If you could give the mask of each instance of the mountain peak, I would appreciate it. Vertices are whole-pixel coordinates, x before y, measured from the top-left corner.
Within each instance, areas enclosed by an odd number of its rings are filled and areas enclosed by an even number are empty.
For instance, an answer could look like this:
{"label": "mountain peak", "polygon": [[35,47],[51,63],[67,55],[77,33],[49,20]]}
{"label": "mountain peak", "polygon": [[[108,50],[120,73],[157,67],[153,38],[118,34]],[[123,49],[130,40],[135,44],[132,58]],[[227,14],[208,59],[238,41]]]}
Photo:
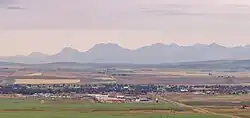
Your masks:
{"label": "mountain peak", "polygon": [[111,43],[105,43],[107,44],[103,43],[99,43],[101,44],[97,44],[92,47],[92,48],[87,51],[88,52],[96,51],[100,52],[98,51],[109,50],[121,50],[122,49],[123,51],[124,48],[117,44]]}
{"label": "mountain peak", "polygon": [[147,46],[141,47],[143,48],[147,47],[148,48],[153,48],[151,47],[155,48],[160,47],[165,47],[166,45],[162,43],[157,43]]}
{"label": "mountain peak", "polygon": [[223,48],[225,47],[216,43],[212,43],[208,46],[212,47],[216,47]]}
{"label": "mountain peak", "polygon": [[31,53],[27,56],[32,57],[42,57],[49,56],[40,52],[33,52]]}
{"label": "mountain peak", "polygon": [[76,53],[74,52],[79,52],[79,51],[70,47],[66,47],[64,48],[63,48],[61,52],[68,53],[73,53],[71,52]]}
{"label": "mountain peak", "polygon": [[212,43],[208,45],[213,46],[222,46],[216,43]]}
{"label": "mountain peak", "polygon": [[156,43],[154,44],[150,45],[152,46],[165,46],[165,44],[161,43]]}
{"label": "mountain peak", "polygon": [[166,45],[162,43],[156,43],[154,44],[153,44],[136,49],[138,50],[149,49],[149,50],[156,49],[161,49],[166,47]]}
{"label": "mountain peak", "polygon": [[78,62],[99,63],[97,62],[106,63],[143,63],[147,64],[156,63],[176,62],[193,61],[216,60],[228,60],[237,58],[242,59],[250,58],[249,54],[250,48],[245,48],[249,46],[247,45],[243,47],[236,47],[238,48],[230,47],[225,47],[221,45],[215,43],[209,44],[197,44],[189,46],[180,46],[174,43],[166,45],[162,43],[158,43],[142,47],[134,50],[130,50],[122,47],[117,44],[111,43],[100,43],[102,44],[97,44],[87,51],[85,52],[80,52],[77,50],[70,47],[66,47],[61,50],[62,51],[53,55],[46,55],[39,52],[34,52],[27,56],[23,56],[1,57],[3,61],[15,62],[28,63],[54,62]]}
{"label": "mountain peak", "polygon": [[195,44],[187,47],[192,47],[200,49],[198,48],[204,48],[209,47],[209,45],[198,43]]}
{"label": "mountain peak", "polygon": [[172,43],[168,46],[175,47],[179,47],[179,45],[175,43]]}
{"label": "mountain peak", "polygon": [[66,47],[62,49],[61,52],[54,54],[58,56],[63,56],[76,55],[80,53],[79,51],[70,47]]}
{"label": "mountain peak", "polygon": [[99,43],[101,44],[97,44],[92,48],[97,47],[122,47],[120,45],[113,43]]}

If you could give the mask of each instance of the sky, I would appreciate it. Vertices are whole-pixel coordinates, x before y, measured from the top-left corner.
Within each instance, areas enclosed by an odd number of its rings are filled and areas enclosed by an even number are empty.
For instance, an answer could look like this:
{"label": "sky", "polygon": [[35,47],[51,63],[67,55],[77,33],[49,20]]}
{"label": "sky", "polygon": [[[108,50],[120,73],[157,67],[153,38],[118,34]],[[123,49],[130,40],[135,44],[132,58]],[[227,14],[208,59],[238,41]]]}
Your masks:
{"label": "sky", "polygon": [[40,52],[48,54],[53,54],[60,51],[63,47],[71,47],[84,52],[96,44],[103,43],[116,43],[126,48],[135,49],[139,47],[156,43],[161,43],[168,44],[175,43],[181,45],[192,45],[198,43],[206,44],[217,43],[226,46],[233,46],[250,44],[250,0],[0,0],[0,56],[23,55],[27,55],[32,52]]}

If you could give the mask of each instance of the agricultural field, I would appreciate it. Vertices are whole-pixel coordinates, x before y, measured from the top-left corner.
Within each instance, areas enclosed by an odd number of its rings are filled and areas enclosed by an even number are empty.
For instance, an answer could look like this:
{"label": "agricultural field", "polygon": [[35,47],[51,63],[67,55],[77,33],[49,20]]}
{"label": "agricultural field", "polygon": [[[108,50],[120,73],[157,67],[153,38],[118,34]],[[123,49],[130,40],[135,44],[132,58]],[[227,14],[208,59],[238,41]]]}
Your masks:
{"label": "agricultural field", "polygon": [[43,101],[35,99],[8,99],[0,98],[0,114],[1,118],[41,118],[224,118],[220,116],[216,116],[209,114],[202,114],[194,112],[192,109],[179,107],[175,105],[168,103],[163,103],[159,104],[153,103],[149,104],[149,103],[144,104],[140,103],[133,104],[131,103],[114,104],[108,103],[87,103],[83,101],[79,100],[57,100],[53,101],[51,100],[47,100]]}
{"label": "agricultural field", "polygon": [[14,85],[15,84],[72,84],[79,83],[80,81],[80,79],[15,79]]}
{"label": "agricultural field", "polygon": [[190,106],[194,108],[199,108],[204,110],[209,111],[216,114],[227,114],[235,116],[242,118],[250,118],[250,108],[242,109],[241,108],[242,105],[245,105],[250,106],[250,95],[216,95],[212,96],[206,95],[199,95],[187,94],[185,95],[168,95],[168,98],[174,99],[176,101],[183,104]]}

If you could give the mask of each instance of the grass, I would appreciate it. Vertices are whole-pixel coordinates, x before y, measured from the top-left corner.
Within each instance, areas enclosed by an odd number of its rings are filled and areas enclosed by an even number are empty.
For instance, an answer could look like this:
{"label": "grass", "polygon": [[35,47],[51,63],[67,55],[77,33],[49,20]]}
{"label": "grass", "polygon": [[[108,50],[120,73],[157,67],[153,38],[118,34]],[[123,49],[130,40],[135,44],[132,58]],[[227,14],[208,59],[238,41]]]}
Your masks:
{"label": "grass", "polygon": [[250,102],[249,95],[218,95],[210,96],[192,95],[184,95],[180,97],[175,97],[175,100],[177,100],[187,105],[191,105],[190,106],[203,108],[209,111],[220,114],[226,114],[230,115],[239,116],[243,118],[250,118],[250,109],[241,109],[241,106],[245,104],[250,106]]}
{"label": "grass", "polygon": [[0,99],[0,110],[3,109],[30,109],[34,108],[39,109],[53,110],[62,109],[82,109],[84,110],[89,109],[93,110],[94,109],[103,110],[101,109],[112,110],[122,110],[137,109],[141,109],[145,108],[150,109],[173,109],[177,107],[171,104],[155,104],[151,103],[146,104],[132,103],[123,103],[119,104],[103,103],[96,103],[92,104],[90,103],[86,103],[82,101],[78,100],[65,100],[49,101],[45,101],[44,105],[43,103],[42,105],[39,100],[30,100],[12,99]]}
{"label": "grass", "polygon": [[23,113],[24,112],[20,113],[0,113],[1,117],[2,118],[39,118],[222,118],[218,116],[218,117],[210,115],[194,114],[175,114],[177,115],[170,114],[166,114],[158,115],[154,114],[150,115],[145,115],[141,114],[135,115],[123,115],[107,114],[89,113],[85,113],[67,112],[48,112],[44,113],[32,112],[27,112]]}
{"label": "grass", "polygon": [[[9,99],[0,99],[0,118],[220,118],[222,117],[205,114],[199,114],[188,112],[178,113],[180,112],[173,113],[167,112],[171,109],[179,110],[177,109],[185,110],[189,109],[178,108],[171,104],[132,104],[127,103],[117,104],[107,104],[97,103],[93,104],[89,103],[85,103],[79,100],[64,100],[50,101],[46,101],[42,105],[39,100],[31,100]],[[161,112],[153,111],[157,109],[161,109]],[[151,110],[151,112],[146,112],[147,110]]]}

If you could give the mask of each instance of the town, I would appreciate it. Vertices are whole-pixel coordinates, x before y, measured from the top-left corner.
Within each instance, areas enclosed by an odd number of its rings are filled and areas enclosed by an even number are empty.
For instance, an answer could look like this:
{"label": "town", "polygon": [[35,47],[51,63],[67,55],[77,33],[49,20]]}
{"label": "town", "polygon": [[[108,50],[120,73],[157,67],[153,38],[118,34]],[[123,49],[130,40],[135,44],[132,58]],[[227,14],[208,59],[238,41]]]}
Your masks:
{"label": "town", "polygon": [[42,97],[54,99],[57,98],[66,98],[71,99],[78,98],[91,97],[95,100],[105,102],[150,102],[154,102],[153,98],[150,97],[151,94],[161,94],[176,93],[183,94],[208,95],[215,95],[222,94],[235,95],[250,94],[250,86],[246,85],[139,85],[117,84],[95,84],[79,85],[69,84],[37,85],[33,85],[29,84],[25,85],[14,84],[10,85],[0,86],[0,94],[5,95],[16,95],[24,97]]}

